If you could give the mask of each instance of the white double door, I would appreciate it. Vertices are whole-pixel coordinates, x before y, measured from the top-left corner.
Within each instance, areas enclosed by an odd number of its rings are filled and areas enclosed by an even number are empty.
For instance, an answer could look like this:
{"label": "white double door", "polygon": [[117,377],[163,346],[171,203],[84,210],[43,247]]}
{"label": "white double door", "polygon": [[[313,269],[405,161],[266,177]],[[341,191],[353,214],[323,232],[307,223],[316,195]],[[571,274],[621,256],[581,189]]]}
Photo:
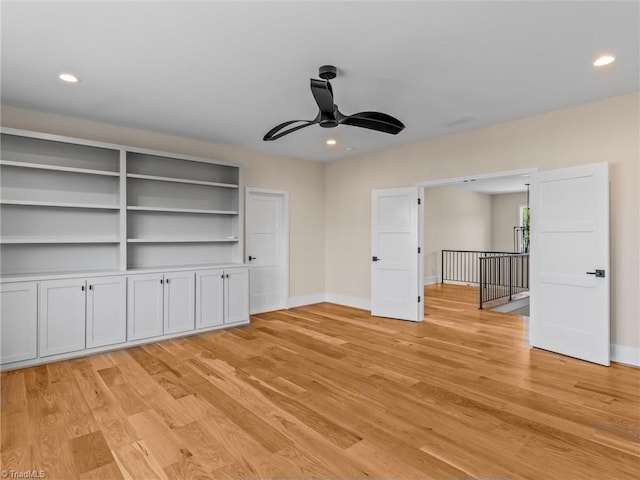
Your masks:
{"label": "white double door", "polygon": [[[599,163],[560,169],[543,171],[531,176],[531,218],[530,291],[531,295],[530,334],[531,346],[608,366],[610,359],[609,179],[607,163]],[[423,216],[417,189],[411,188],[376,190],[372,192],[372,315],[408,320],[423,320],[423,307],[419,300],[422,294],[421,273],[422,257],[419,252]]]}
{"label": "white double door", "polygon": [[288,192],[251,188],[246,189],[246,246],[247,262],[250,267],[250,313],[254,314],[287,308],[288,291]]}
{"label": "white double door", "polygon": [[610,361],[609,204],[608,167],[606,163],[594,164],[541,172],[533,178],[531,186],[531,267],[530,288],[531,292],[530,341],[532,346],[608,366]]}

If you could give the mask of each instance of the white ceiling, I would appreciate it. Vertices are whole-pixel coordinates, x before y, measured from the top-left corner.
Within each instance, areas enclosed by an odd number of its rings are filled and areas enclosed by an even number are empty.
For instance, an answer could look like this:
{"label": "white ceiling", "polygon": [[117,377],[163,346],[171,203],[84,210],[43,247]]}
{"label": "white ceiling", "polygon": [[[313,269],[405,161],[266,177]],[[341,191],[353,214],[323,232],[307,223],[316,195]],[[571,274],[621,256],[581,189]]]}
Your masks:
{"label": "white ceiling", "polygon": [[[11,105],[240,146],[271,153],[322,161],[335,160],[640,89],[639,2],[351,2],[309,1],[287,2],[2,2],[2,102]],[[403,120],[407,128],[397,136],[346,126],[328,129],[312,126],[273,142],[262,142],[263,133],[284,120],[314,118],[317,110],[308,85],[322,64],[335,64],[340,75],[332,81],[336,102],[345,114],[376,109]],[[609,52],[618,58],[615,64],[598,70],[591,66],[595,56]],[[63,84],[56,78],[61,71],[72,71],[82,79],[78,85]],[[448,128],[442,122],[469,115],[474,121]],[[339,141],[334,148],[323,144],[330,135]]]}

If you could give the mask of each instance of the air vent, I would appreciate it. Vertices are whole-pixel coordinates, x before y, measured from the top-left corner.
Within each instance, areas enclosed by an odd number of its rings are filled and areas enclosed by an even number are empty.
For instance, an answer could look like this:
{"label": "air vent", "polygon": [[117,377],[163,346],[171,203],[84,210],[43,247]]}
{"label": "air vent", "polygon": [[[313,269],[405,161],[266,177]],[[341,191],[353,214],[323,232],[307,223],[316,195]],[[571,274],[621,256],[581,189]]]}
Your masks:
{"label": "air vent", "polygon": [[463,116],[461,117],[456,118],[446,121],[442,122],[442,125],[449,127],[453,127],[456,126],[473,121],[473,118],[469,116]]}

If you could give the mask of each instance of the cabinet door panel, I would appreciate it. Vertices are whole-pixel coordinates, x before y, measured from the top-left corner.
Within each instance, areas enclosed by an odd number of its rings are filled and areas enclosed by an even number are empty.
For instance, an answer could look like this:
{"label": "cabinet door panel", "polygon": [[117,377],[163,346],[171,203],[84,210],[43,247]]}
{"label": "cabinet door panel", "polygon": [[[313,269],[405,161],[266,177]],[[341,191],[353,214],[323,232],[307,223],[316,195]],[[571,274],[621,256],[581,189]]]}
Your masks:
{"label": "cabinet door panel", "polygon": [[136,340],[163,335],[163,274],[148,274],[146,275],[137,275],[129,276],[127,280],[128,295],[127,296],[128,340]]}
{"label": "cabinet door panel", "polygon": [[85,280],[73,279],[69,280],[60,280],[41,282],[39,295],[40,329],[40,357],[82,350],[85,348],[85,309],[86,303]]}
{"label": "cabinet door panel", "polygon": [[126,277],[114,276],[88,279],[87,304],[87,348],[103,346],[126,342]]}
{"label": "cabinet door panel", "polygon": [[216,326],[224,324],[224,299],[223,295],[224,291],[224,274],[223,270],[209,270],[196,272],[196,328],[198,329]]}
{"label": "cabinet door panel", "polygon": [[177,272],[165,275],[164,310],[164,333],[168,334],[182,332],[195,329],[195,276],[194,272]]}
{"label": "cabinet door panel", "polygon": [[225,319],[225,323],[236,323],[249,320],[249,280],[247,268],[238,268],[225,270],[225,280],[226,284],[225,301],[226,312]]}
{"label": "cabinet door panel", "polygon": [[2,364],[36,358],[37,354],[37,283],[26,283],[6,284],[0,285],[0,360]]}

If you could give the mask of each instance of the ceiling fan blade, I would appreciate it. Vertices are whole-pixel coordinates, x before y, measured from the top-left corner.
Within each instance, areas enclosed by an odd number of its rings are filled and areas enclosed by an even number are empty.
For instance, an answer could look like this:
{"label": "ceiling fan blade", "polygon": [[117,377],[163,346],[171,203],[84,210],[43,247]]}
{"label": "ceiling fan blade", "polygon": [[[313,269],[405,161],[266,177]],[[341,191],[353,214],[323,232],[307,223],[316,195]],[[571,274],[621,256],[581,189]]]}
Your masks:
{"label": "ceiling fan blade", "polygon": [[[275,127],[265,134],[262,141],[272,141],[282,137],[283,136],[306,127],[317,123],[317,121],[297,120],[292,120],[280,124]],[[302,124],[290,128],[286,130],[282,131],[281,130],[290,125],[294,124],[302,122]]]}
{"label": "ceiling fan blade", "polygon": [[311,83],[311,90],[315,100],[323,117],[329,117],[333,118],[334,112],[334,102],[333,93],[331,85],[328,81],[314,79],[310,79]]}
{"label": "ceiling fan blade", "polygon": [[370,111],[368,112],[361,112],[348,116],[340,116],[339,123],[383,132],[395,135],[402,131],[406,127],[403,123],[397,119],[389,115],[383,113]]}

